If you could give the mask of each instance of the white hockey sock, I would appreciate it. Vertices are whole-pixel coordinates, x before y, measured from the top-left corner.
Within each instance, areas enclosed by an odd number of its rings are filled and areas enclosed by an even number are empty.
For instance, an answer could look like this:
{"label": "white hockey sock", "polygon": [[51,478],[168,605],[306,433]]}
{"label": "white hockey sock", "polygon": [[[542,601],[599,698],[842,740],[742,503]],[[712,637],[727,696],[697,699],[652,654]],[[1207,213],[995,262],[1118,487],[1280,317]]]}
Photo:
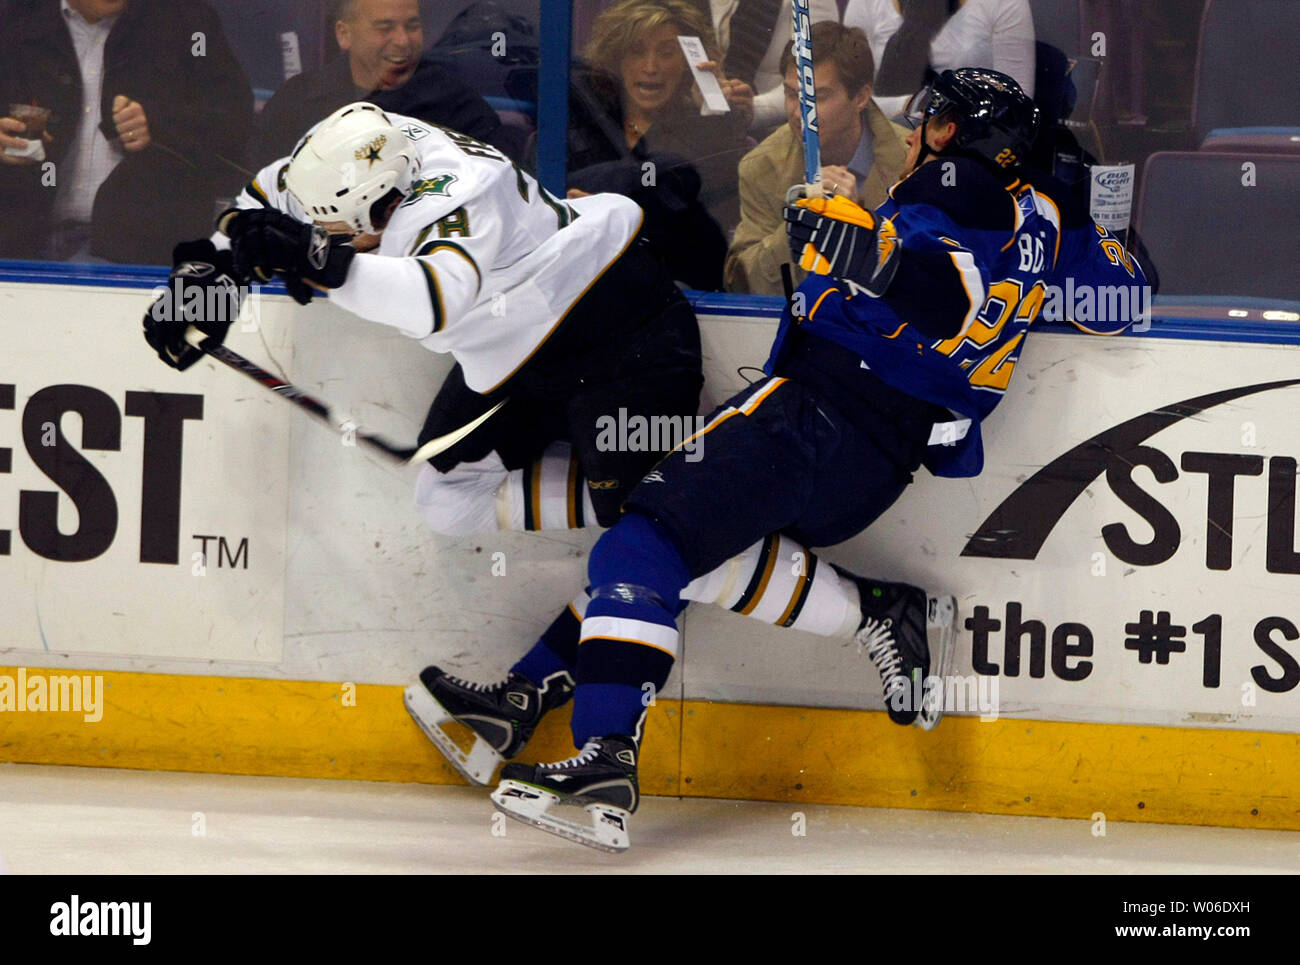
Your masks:
{"label": "white hockey sock", "polygon": [[786,536],[772,534],[710,572],[692,581],[681,593],[683,599],[716,604],[774,625],[789,627],[828,637],[852,637],[860,622],[859,594],[855,585],[805,547]]}
{"label": "white hockey sock", "polygon": [[518,531],[570,529],[595,524],[595,514],[581,468],[568,442],[553,442],[540,457],[522,469],[510,472],[496,494],[498,528]]}
{"label": "white hockey sock", "polygon": [[497,453],[492,452],[485,459],[470,463],[461,463],[447,473],[440,473],[427,463],[422,467],[416,483],[415,502],[422,517],[430,528],[445,535],[465,535],[497,530],[496,493],[506,480],[507,472]]}
{"label": "white hockey sock", "polygon": [[434,531],[447,535],[465,535],[503,529],[516,530],[567,529],[594,523],[595,515],[581,469],[571,454],[569,443],[555,442],[540,457],[524,469],[507,471],[496,451],[476,462],[459,464],[445,474],[426,464],[417,478],[415,500],[422,517]]}

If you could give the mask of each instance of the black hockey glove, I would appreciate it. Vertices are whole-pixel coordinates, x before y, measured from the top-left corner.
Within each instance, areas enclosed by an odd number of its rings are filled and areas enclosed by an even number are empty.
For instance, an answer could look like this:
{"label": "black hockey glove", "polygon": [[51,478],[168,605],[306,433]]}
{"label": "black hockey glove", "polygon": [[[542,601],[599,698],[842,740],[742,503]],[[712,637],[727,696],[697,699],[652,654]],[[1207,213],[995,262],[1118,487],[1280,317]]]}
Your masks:
{"label": "black hockey glove", "polygon": [[173,251],[173,268],[168,279],[167,288],[153,303],[143,318],[144,337],[163,362],[183,372],[200,359],[204,353],[186,342],[185,333],[191,324],[220,344],[240,312],[241,288],[233,269],[230,251],[218,251],[209,239],[178,244]]}
{"label": "black hockey glove", "polygon": [[783,208],[792,256],[800,267],[814,274],[830,275],[850,282],[874,296],[883,294],[897,269],[901,245],[891,222],[878,220],[875,215],[848,199],[839,195],[828,198],[795,198]]}
{"label": "black hockey glove", "polygon": [[351,261],[357,252],[348,241],[338,236],[332,236],[318,226],[301,222],[275,209],[246,209],[226,213],[219,220],[220,229],[231,238],[234,268],[242,275],[266,282],[277,274],[282,276],[289,292],[299,304],[308,304],[314,291],[307,281],[328,289],[341,286],[346,279]]}

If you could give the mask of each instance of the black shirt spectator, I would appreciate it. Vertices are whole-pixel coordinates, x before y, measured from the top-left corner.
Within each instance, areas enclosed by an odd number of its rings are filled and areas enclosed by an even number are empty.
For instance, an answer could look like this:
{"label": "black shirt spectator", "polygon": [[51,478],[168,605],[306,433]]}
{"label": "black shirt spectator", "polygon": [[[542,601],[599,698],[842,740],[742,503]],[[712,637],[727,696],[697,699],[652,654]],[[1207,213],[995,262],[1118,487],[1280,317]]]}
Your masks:
{"label": "black shirt spectator", "polygon": [[428,54],[421,56],[424,40],[422,20],[417,0],[334,0],[330,15],[331,29],[342,53],[319,69],[290,78],[266,104],[259,118],[258,164],[266,164],[289,154],[305,131],[342,106],[362,99],[386,109],[447,127],[497,146],[513,158],[519,158],[522,136],[504,128],[495,112],[476,91],[434,63]]}
{"label": "black shirt spectator", "polygon": [[287,81],[266,104],[259,118],[258,164],[265,164],[291,153],[299,138],[312,126],[340,107],[358,100],[370,101],[385,109],[456,130],[497,147],[517,159],[521,149],[518,137],[503,126],[495,111],[472,89],[427,59],[423,58],[408,82],[393,90],[362,91],[355,86],[346,54],[332,60],[319,70],[301,74]]}

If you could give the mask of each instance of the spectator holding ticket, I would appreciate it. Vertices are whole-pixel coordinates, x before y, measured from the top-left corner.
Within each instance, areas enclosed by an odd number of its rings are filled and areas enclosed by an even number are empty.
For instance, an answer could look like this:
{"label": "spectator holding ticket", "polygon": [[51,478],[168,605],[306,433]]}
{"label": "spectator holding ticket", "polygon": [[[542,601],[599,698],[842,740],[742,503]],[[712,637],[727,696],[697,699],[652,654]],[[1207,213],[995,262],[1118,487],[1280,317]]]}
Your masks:
{"label": "spectator holding ticket", "polygon": [[[688,0],[622,0],[597,17],[586,51],[587,67],[576,72],[571,99],[569,142],[570,196],[609,191],[633,197],[646,212],[646,233],[665,253],[675,278],[693,288],[720,290],[728,235],[738,221],[737,166],[747,147],[746,132],[752,116],[753,91],[747,84],[721,76],[714,33],[707,19]],[[701,113],[706,101],[692,69],[701,69],[716,78],[728,110],[724,113]],[[688,65],[679,37],[697,38],[709,59]]]}

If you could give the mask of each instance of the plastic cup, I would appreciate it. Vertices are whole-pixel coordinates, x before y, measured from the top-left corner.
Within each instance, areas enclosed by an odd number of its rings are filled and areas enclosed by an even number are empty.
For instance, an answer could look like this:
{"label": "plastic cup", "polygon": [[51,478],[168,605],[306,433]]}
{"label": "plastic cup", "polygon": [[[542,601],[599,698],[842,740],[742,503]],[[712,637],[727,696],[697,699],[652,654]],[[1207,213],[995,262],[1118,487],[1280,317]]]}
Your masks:
{"label": "plastic cup", "polygon": [[26,129],[22,136],[29,140],[40,140],[44,134],[50,115],[50,110],[45,108],[29,104],[9,104],[9,116],[22,122],[26,125]]}

